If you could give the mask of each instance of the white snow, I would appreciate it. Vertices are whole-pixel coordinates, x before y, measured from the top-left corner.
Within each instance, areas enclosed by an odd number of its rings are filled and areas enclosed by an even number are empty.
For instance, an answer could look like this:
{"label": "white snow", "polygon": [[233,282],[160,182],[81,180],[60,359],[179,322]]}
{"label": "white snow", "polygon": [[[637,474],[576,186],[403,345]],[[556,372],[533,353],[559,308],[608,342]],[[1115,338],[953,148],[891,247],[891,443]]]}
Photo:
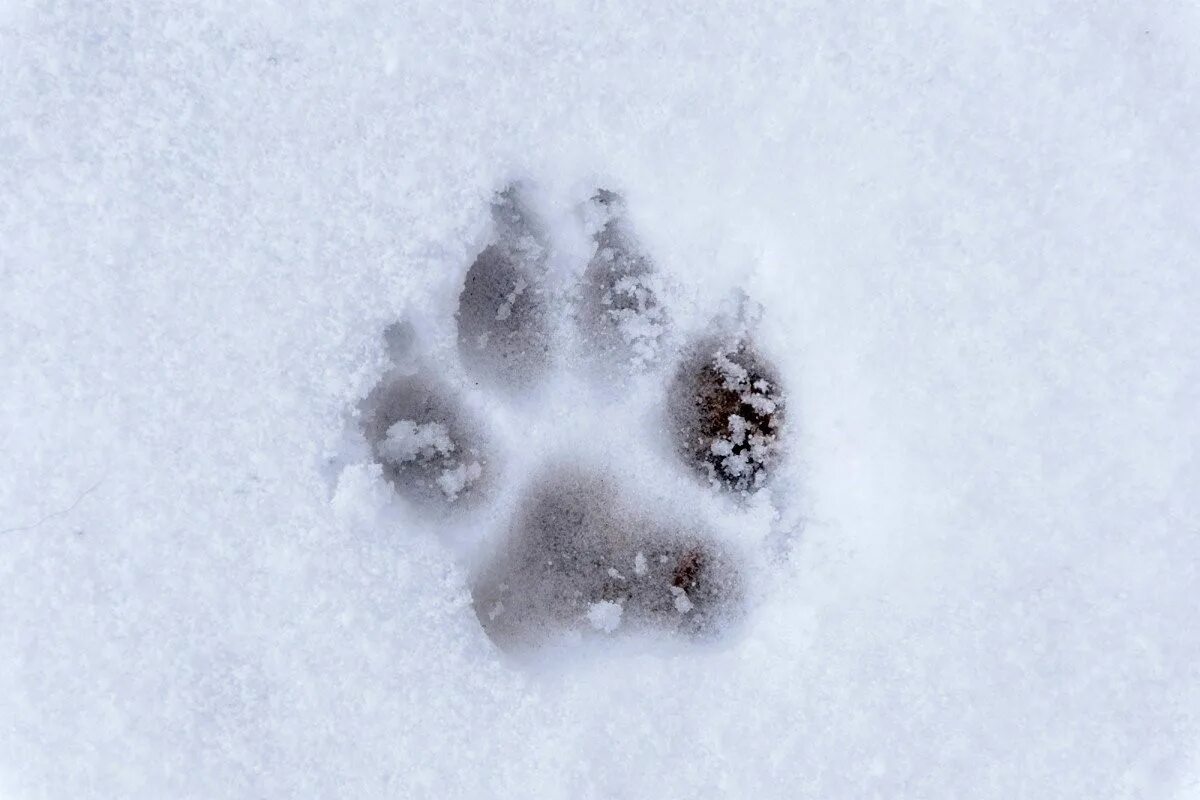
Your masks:
{"label": "white snow", "polygon": [[411,420],[400,420],[387,429],[386,436],[380,447],[381,455],[400,464],[415,461],[425,461],[452,453],[455,448],[445,424],[434,422],[419,424]]}
{"label": "white snow", "polygon": [[379,447],[380,455],[384,458],[399,464],[414,462],[431,465],[439,471],[433,480],[449,502],[454,503],[462,492],[482,476],[482,465],[477,461],[461,461],[452,457],[457,448],[450,436],[448,427],[444,423],[435,422],[417,423],[411,420],[399,420],[387,429],[386,437]]}
{"label": "white snow", "polygon": [[443,470],[436,480],[437,484],[449,501],[454,502],[461,492],[481,477],[482,473],[482,465],[475,461],[468,463],[460,463],[448,469]]}
{"label": "white snow", "polygon": [[729,358],[725,353],[718,350],[713,355],[715,364],[725,380],[724,384],[727,389],[735,391],[745,389],[749,382],[749,375],[746,369]]}
{"label": "white snow", "polygon": [[662,294],[661,288],[655,286],[652,277],[648,275],[626,275],[617,280],[609,291],[604,294],[605,305],[614,305],[614,294],[624,295],[623,302],[633,301],[634,308],[622,307],[609,309],[607,313],[612,318],[623,341],[630,346],[635,365],[641,366],[653,361],[658,355],[661,339],[665,331],[665,311],[654,299]]}
{"label": "white snow", "polygon": [[673,598],[673,604],[677,612],[681,614],[685,614],[692,610],[694,606],[684,589],[680,587],[672,586],[669,588]]}
{"label": "white snow", "polygon": [[527,287],[527,282],[522,278],[518,278],[515,283],[513,289],[505,298],[498,309],[496,315],[496,320],[501,321],[505,321],[510,317],[513,307],[517,300]]}
{"label": "white snow", "polygon": [[[700,3],[273,3],[34,0],[0,5],[0,734],[0,795],[5,798],[576,797],[1189,798],[1200,758],[1200,326],[1200,149],[1200,13],[1194,3]],[[551,228],[574,232],[572,212],[600,185],[623,193],[637,236],[662,270],[665,303],[679,335],[702,330],[738,288],[763,305],[759,348],[776,362],[789,417],[786,469],[744,508],[710,497],[654,450],[621,478],[636,501],[694,509],[749,552],[754,606],[736,634],[715,644],[630,654],[618,647],[529,669],[491,647],[470,606],[470,560],[458,542],[491,541],[523,485],[561,454],[603,455],[607,433],[640,443],[585,394],[568,404],[556,381],[529,403],[579,409],[580,420],[548,413],[518,453],[499,424],[500,503],[444,529],[397,501],[376,469],[338,462],[347,416],[384,373],[383,328],[411,317],[430,353],[453,338],[454,297],[489,228],[490,193],[517,176],[537,181]],[[620,385],[621,412],[652,430],[664,386],[651,375]],[[467,406],[507,418],[509,406],[466,384]],[[548,266],[565,286],[577,264],[554,252]]]}
{"label": "white snow", "polygon": [[417,423],[411,420],[399,420],[388,428],[385,438],[379,448],[381,456],[398,464],[414,462],[433,465],[441,470],[433,480],[449,502],[454,502],[464,490],[482,476],[482,465],[476,461],[459,461],[451,457],[456,447],[445,424],[437,422]]}
{"label": "white snow", "polygon": [[589,622],[595,630],[610,634],[617,630],[621,623],[623,608],[619,603],[611,601],[599,601],[590,603],[586,615]]}

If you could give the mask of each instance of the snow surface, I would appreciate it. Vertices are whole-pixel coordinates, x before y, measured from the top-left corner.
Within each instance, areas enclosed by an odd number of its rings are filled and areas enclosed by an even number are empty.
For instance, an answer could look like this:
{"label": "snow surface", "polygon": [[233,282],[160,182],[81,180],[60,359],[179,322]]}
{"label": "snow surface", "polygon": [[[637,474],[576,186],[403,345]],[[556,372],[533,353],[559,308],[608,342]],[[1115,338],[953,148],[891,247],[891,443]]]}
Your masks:
{"label": "snow surface", "polygon": [[[335,3],[308,5],[65,0],[0,4],[0,559],[0,796],[16,798],[401,797],[1194,797],[1200,772],[1200,413],[1200,154],[1200,14],[1192,3],[941,4]],[[760,336],[789,388],[790,466],[778,521],[761,505],[723,516],[761,554],[746,628],[718,647],[594,655],[532,669],[499,656],[469,607],[467,563],[430,521],[401,508],[367,464],[333,470],[348,412],[383,374],[383,328],[407,316],[433,346],[453,341],[453,300],[488,231],[490,195],[515,177],[537,181],[547,197],[583,197],[600,185],[625,195],[641,241],[684,296],[671,318],[693,330],[737,287],[765,306]],[[534,479],[533,459],[510,462],[512,488]],[[669,505],[676,486],[667,476],[643,489]]]}

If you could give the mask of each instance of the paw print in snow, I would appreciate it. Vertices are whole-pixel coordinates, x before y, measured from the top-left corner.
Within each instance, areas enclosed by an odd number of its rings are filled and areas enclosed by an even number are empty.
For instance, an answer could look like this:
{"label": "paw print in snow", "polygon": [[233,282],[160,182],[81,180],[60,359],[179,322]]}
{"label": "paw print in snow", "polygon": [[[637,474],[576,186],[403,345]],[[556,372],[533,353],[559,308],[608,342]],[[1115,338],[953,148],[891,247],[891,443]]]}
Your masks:
{"label": "paw print in snow", "polygon": [[393,365],[358,408],[359,429],[384,477],[406,504],[433,521],[470,517],[475,536],[467,554],[473,606],[481,627],[495,644],[509,653],[613,636],[698,640],[716,636],[743,613],[746,594],[745,558],[738,542],[717,533],[679,491],[655,492],[654,484],[680,484],[734,508],[768,484],[783,454],[785,403],[779,375],[755,345],[745,321],[718,322],[683,346],[676,345],[663,281],[636,238],[624,200],[612,191],[598,191],[574,217],[587,251],[577,271],[527,201],[526,190],[514,185],[499,194],[493,204],[491,237],[466,272],[454,319],[456,347],[439,353],[429,350],[410,327],[398,324],[385,332]]}

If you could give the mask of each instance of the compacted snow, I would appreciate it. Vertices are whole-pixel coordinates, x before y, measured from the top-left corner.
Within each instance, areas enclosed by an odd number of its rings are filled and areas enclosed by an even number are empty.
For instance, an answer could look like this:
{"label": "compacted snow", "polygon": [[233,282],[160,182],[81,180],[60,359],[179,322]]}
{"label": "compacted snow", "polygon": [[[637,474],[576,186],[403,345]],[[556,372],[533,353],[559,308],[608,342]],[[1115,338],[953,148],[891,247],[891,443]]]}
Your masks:
{"label": "compacted snow", "polygon": [[0,5],[0,639],[0,798],[422,797],[1187,798],[1200,791],[1200,227],[1200,15],[1191,3],[927,4],[363,3],[67,2]]}

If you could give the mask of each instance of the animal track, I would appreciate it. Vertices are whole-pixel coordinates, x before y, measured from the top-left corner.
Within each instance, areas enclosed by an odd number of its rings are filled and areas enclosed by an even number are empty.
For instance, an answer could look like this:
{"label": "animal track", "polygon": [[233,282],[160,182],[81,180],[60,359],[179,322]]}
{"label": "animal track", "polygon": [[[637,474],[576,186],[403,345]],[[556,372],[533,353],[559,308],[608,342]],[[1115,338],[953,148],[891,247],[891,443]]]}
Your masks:
{"label": "animal track", "polygon": [[465,414],[448,388],[429,381],[425,376],[399,373],[389,376],[364,401],[363,432],[371,447],[373,457],[382,467],[384,476],[399,493],[428,507],[437,507],[441,504],[468,503],[479,495],[483,476],[483,457],[479,450],[481,435],[467,424]]}
{"label": "animal track", "polygon": [[740,336],[725,337],[711,336],[695,344],[678,369],[668,394],[673,417],[678,426],[676,440],[681,457],[706,477],[739,492],[754,491],[765,482],[778,455],[780,430],[784,409],[779,380],[774,370],[757,352],[751,342]]}
{"label": "animal track", "polygon": [[587,626],[606,634],[619,627],[629,632],[657,631],[694,636],[711,634],[728,618],[741,594],[739,571],[732,557],[707,536],[647,515],[630,505],[603,477],[569,468],[565,474],[555,474],[533,487],[523,502],[523,509],[493,555],[472,584],[476,613],[486,633],[503,648],[522,648],[557,639]]}
{"label": "animal track", "polygon": [[[769,483],[782,453],[785,413],[784,393],[777,372],[756,346],[745,320],[717,322],[682,348],[674,346],[662,280],[638,242],[623,199],[611,191],[599,190],[574,218],[589,246],[573,291],[554,291],[550,274],[568,261],[528,202],[525,190],[513,185],[499,194],[492,207],[492,235],[466,272],[455,315],[457,355],[426,352],[411,330],[400,324],[385,331],[392,367],[358,407],[359,429],[386,480],[411,508],[434,519],[479,517],[471,528],[493,531],[471,545],[471,600],[482,629],[502,650],[517,653],[566,642],[618,636],[644,636],[694,641],[718,635],[745,612],[747,590],[746,557],[738,542],[706,525],[698,510],[649,502],[647,475],[693,475],[694,491],[734,507]],[[645,408],[645,396],[595,390],[639,379],[666,389],[658,411]],[[547,384],[582,376],[585,395],[556,408],[544,395]],[[511,460],[542,464],[530,486],[515,486],[509,470]],[[597,437],[613,440],[606,457],[598,460],[583,453]],[[550,430],[556,443],[575,435],[579,448],[550,446]],[[506,459],[491,433],[511,439]],[[464,402],[467,384],[476,386],[474,405]],[[459,370],[468,379],[457,384],[447,377]],[[516,502],[511,514],[501,498]],[[563,344],[574,338],[576,352]]]}
{"label": "animal track", "polygon": [[660,289],[659,282],[650,262],[638,249],[624,214],[624,201],[613,192],[601,190],[593,199],[588,210],[589,220],[597,229],[593,237],[595,248],[582,278],[580,320],[589,338],[590,354],[604,368],[644,368],[656,360],[667,326],[666,312],[659,299]]}
{"label": "animal track", "polygon": [[467,273],[457,312],[459,352],[465,366],[475,374],[496,385],[506,385],[515,390],[527,389],[542,375],[549,363],[550,348],[543,278],[546,266],[547,248],[544,235],[522,201],[517,187],[511,187],[502,193],[493,207],[494,239],[477,257]]}

